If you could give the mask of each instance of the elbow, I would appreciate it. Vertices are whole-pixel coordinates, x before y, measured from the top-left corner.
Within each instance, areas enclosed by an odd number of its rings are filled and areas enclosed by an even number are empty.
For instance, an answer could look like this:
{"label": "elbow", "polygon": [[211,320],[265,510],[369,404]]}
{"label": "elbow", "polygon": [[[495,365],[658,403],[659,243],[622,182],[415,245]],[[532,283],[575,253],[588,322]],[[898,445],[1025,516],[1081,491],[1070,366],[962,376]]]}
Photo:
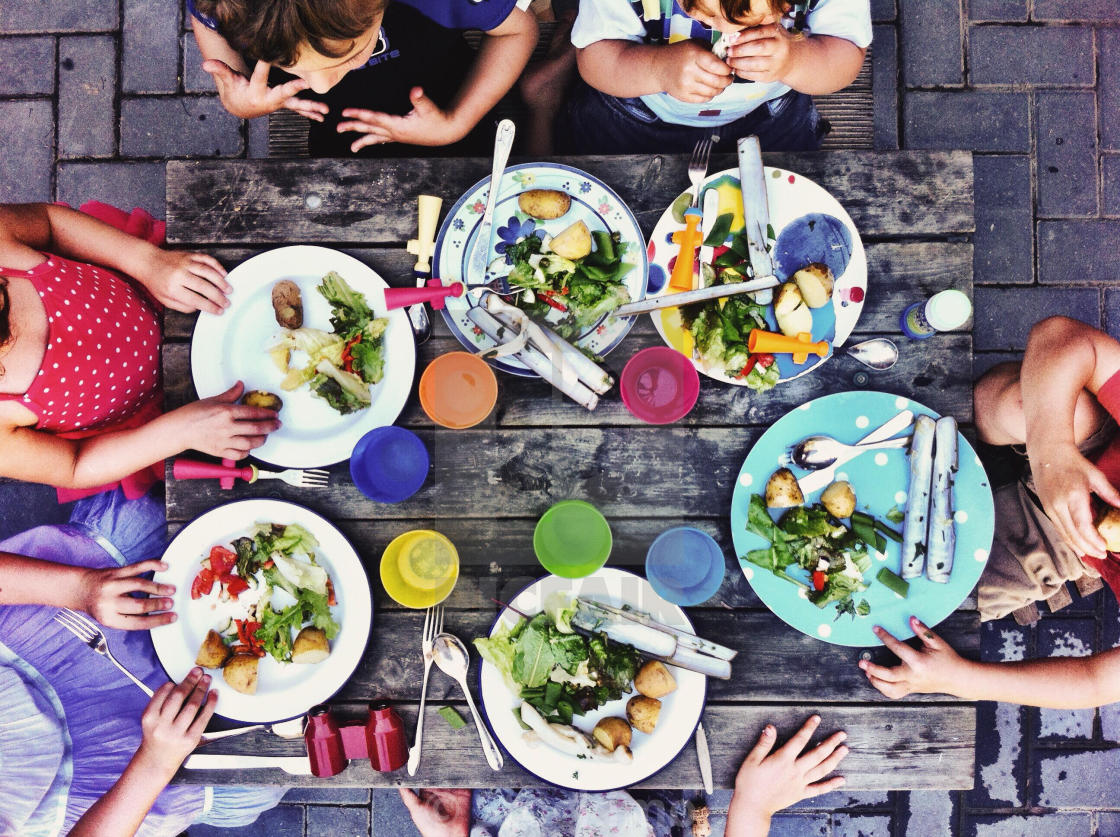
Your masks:
{"label": "elbow", "polygon": [[1028,348],[1035,347],[1061,346],[1066,347],[1079,344],[1090,344],[1095,329],[1080,321],[1066,316],[1056,315],[1042,320],[1033,326],[1028,337]]}

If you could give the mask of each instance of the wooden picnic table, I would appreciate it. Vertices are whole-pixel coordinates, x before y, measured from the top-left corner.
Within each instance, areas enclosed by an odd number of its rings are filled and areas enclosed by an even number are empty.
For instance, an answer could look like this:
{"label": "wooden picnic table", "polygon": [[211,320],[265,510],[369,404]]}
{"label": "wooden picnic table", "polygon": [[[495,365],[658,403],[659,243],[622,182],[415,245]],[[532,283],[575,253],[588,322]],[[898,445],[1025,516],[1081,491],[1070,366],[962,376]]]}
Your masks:
{"label": "wooden picnic table", "polygon": [[[699,402],[687,417],[671,427],[646,426],[626,412],[615,389],[590,413],[536,381],[500,374],[498,407],[475,429],[456,432],[432,425],[413,394],[397,422],[418,432],[431,453],[432,474],[417,496],[397,505],[374,504],[353,487],[345,462],[332,467],[329,490],[299,490],[273,481],[221,491],[216,480],[175,481],[168,473],[167,512],[171,532],[218,504],[249,497],[276,497],[303,504],[334,521],[353,543],[369,573],[375,609],[372,633],[363,661],[335,699],[355,719],[369,699],[384,697],[396,704],[411,734],[420,693],[422,612],[406,610],[389,599],[378,581],[378,559],[391,538],[412,528],[436,528],[452,539],[460,554],[462,574],[447,604],[446,629],[468,639],[487,633],[498,610],[492,599],[507,601],[542,572],[534,557],[530,539],[537,516],[559,499],[582,498],[602,509],[615,535],[609,565],[641,572],[646,549],[658,532],[683,523],[709,532],[724,549],[728,570],[718,594],[703,606],[687,609],[698,633],[740,649],[730,681],[710,680],[704,721],[711,747],[715,785],[731,788],[740,762],[766,721],[788,733],[813,711],[823,715],[822,732],[847,729],[851,751],[843,766],[849,790],[972,788],[976,705],[940,696],[916,696],[891,703],[870,687],[856,664],[862,650],[825,644],[787,626],[755,597],[734,556],[729,520],[733,481],[746,455],[764,429],[792,408],[821,395],[853,389],[876,389],[915,399],[969,427],[972,420],[972,334],[961,330],[919,343],[900,338],[901,360],[889,371],[874,372],[845,357],[834,357],[818,371],[762,395],[703,378]],[[415,233],[416,196],[424,192],[442,196],[445,209],[491,169],[489,159],[420,160],[228,160],[169,162],[167,173],[168,242],[213,253],[229,267],[260,251],[297,242],[334,246],[368,263],[392,285],[412,285],[412,257],[403,246]],[[898,318],[904,306],[949,286],[972,291],[973,176],[970,152],[833,152],[814,154],[766,154],[765,162],[808,176],[832,193],[850,213],[867,249],[869,284],[865,308],[850,343],[866,336],[901,336]],[[531,787],[542,783],[508,757],[501,773],[488,769],[473,728],[455,732],[433,715],[425,726],[424,763],[416,776],[376,773],[365,760],[330,779],[292,777],[274,770],[180,771],[178,782]],[[631,208],[647,236],[666,206],[687,186],[687,159],[678,155],[559,158],[606,181]],[[169,409],[195,399],[189,367],[189,343],[194,317],[168,314],[163,359]],[[209,752],[298,755],[303,743],[257,732],[207,746]],[[939,629],[964,655],[978,655],[978,615],[971,597]],[[642,787],[699,787],[697,758],[691,745]],[[644,315],[605,363],[617,375],[635,351],[661,341]],[[429,361],[460,346],[436,314],[434,337],[418,349],[417,377]],[[463,707],[457,685],[433,670],[428,713],[443,703]],[[733,155],[715,155],[711,171],[736,167]],[[891,657],[881,648],[869,652],[873,661]],[[477,657],[470,672],[477,689]]]}

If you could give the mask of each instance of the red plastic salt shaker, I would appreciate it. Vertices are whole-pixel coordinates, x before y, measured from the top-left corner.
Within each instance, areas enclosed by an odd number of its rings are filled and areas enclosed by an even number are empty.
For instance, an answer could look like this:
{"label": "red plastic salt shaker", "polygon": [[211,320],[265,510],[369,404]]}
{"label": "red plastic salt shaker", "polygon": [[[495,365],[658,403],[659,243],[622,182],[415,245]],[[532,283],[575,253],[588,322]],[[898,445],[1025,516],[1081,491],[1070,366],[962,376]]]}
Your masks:
{"label": "red plastic salt shaker", "polygon": [[395,771],[405,765],[407,758],[407,746],[403,723],[400,717],[387,701],[372,701],[370,705],[370,713],[366,728],[367,746],[372,767],[381,772]]}
{"label": "red plastic salt shaker", "polygon": [[344,752],[343,741],[339,728],[327,705],[319,705],[310,710],[304,736],[305,743],[308,753],[312,774],[317,777],[330,777],[338,774],[348,765],[348,759]]}

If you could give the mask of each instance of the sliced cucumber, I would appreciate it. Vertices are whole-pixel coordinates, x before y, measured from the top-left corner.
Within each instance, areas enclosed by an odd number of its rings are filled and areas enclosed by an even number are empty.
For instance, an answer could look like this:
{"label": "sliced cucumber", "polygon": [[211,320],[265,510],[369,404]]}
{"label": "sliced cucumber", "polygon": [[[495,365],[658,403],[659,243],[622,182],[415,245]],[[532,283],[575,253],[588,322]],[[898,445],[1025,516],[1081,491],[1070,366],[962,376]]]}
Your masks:
{"label": "sliced cucumber", "polygon": [[886,567],[882,567],[877,574],[876,579],[893,592],[900,598],[906,599],[908,596],[909,581],[903,579],[898,575]]}

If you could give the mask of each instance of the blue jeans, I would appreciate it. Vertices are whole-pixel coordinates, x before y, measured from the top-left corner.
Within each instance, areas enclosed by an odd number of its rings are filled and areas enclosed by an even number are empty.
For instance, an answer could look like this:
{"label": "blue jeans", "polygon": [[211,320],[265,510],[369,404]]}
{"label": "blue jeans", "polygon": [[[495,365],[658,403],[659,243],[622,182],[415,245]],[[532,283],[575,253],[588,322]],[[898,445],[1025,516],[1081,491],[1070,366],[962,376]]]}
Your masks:
{"label": "blue jeans", "polygon": [[690,153],[698,141],[714,134],[724,141],[720,151],[733,152],[735,139],[753,134],[759,137],[763,151],[798,151],[817,150],[828,125],[820,119],[810,96],[793,91],[732,122],[704,127],[680,125],[664,122],[637,98],[620,99],[601,92],[579,81],[568,97],[557,125],[555,141],[558,154]]}

